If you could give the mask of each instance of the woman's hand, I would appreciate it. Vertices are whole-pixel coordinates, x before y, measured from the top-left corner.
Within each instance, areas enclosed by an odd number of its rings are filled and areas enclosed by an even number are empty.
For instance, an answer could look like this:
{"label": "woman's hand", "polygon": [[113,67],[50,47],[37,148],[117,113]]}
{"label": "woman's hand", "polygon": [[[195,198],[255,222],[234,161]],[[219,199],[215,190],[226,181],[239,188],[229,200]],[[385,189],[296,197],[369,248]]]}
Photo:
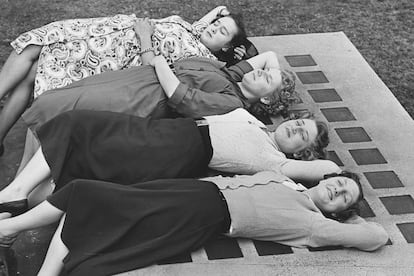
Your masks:
{"label": "woman's hand", "polygon": [[246,49],[244,45],[240,45],[242,46],[238,46],[234,48],[234,56],[237,60],[241,60],[246,53]]}
{"label": "woman's hand", "polygon": [[209,24],[217,18],[220,17],[229,15],[230,13],[226,6],[217,6],[217,7],[213,9],[208,13],[201,18],[200,21],[203,21],[208,23]]}
{"label": "woman's hand", "polygon": [[159,55],[157,56],[156,56],[150,60],[149,65],[154,66],[152,67],[156,67],[158,65],[163,64],[167,64],[167,66],[168,66],[167,62],[164,56],[160,55]]}
{"label": "woman's hand", "polygon": [[217,17],[226,16],[228,16],[230,13],[227,7],[225,6],[219,6],[215,8],[217,11]]}
{"label": "woman's hand", "polygon": [[136,33],[140,38],[145,37],[150,37],[153,33],[155,29],[155,25],[153,21],[152,21],[148,18],[142,18],[144,19],[138,18],[140,19],[137,19],[135,24],[134,26],[134,30]]}

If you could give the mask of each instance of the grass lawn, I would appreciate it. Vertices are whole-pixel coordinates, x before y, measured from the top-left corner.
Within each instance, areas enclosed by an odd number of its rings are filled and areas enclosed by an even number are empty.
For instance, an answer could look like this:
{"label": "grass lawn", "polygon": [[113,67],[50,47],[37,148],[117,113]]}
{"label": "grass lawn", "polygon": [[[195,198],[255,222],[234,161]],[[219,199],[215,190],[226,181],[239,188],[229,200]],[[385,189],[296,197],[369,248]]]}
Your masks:
{"label": "grass lawn", "polygon": [[151,17],[156,18],[165,17],[172,14],[178,14],[190,21],[196,20],[213,8],[218,5],[227,5],[231,11],[239,11],[243,14],[249,36],[263,36],[283,34],[342,31],[347,35],[376,72],[391,90],[410,115],[414,118],[414,1],[410,0],[277,0],[270,1],[260,0],[249,1],[245,0],[230,1],[202,0],[198,1],[182,0],[61,0],[0,0],[0,66],[4,62],[11,50],[9,43],[22,32],[53,21],[71,18],[94,17],[112,15],[118,13],[134,13],[139,17]]}

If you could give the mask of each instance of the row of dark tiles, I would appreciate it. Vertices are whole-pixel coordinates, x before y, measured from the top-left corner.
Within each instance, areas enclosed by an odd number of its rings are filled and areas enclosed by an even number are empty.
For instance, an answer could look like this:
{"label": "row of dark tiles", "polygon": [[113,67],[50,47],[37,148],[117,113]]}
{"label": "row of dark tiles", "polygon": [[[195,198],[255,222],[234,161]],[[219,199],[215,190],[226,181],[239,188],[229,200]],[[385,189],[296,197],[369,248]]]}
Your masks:
{"label": "row of dark tiles", "polygon": [[[204,247],[209,260],[236,258],[242,258],[243,254],[236,239],[225,237],[221,237],[211,241]],[[394,171],[378,171],[374,172],[365,172],[364,175],[371,186],[375,189],[404,187],[400,180]],[[414,199],[409,195],[381,197],[379,198],[391,215],[411,213],[414,213]],[[360,149],[348,150],[357,165],[386,164],[386,160],[377,148],[368,148],[366,149]],[[367,133],[362,127],[347,127],[345,128],[334,128],[337,134],[343,143],[352,143],[371,142],[372,140]],[[252,240],[259,256],[287,254],[293,253],[292,248],[278,243]],[[347,107],[337,107],[335,108],[321,108],[321,112],[329,122],[356,121],[355,117]],[[318,89],[307,90],[314,102],[319,103],[343,101],[334,88]],[[304,84],[330,83],[322,71],[309,71],[305,72],[295,72],[299,79]],[[291,67],[295,67],[316,66],[317,64],[310,55],[285,56],[285,58]],[[408,243],[414,243],[414,223],[396,224]],[[164,264],[192,262],[191,253],[189,252],[159,262],[159,264]],[[361,216],[365,218],[370,217],[375,217],[374,213],[367,202],[364,199],[361,204]],[[328,153],[330,160],[335,162],[340,166],[344,166],[343,162],[333,150]],[[342,247],[323,247],[319,248],[309,248],[309,251],[316,251],[338,249]],[[388,244],[392,244],[389,239]]]}
{"label": "row of dark tiles", "polygon": [[[411,195],[401,195],[395,196],[379,197],[380,200],[391,215],[405,214],[414,213],[414,201]],[[376,189],[405,187],[404,186],[394,171],[379,171],[375,172],[365,172],[364,174],[372,188]],[[377,148],[362,149],[348,150],[357,165],[386,164],[386,160]],[[350,127],[346,128],[334,128],[337,134],[343,143],[357,143],[368,142],[373,141],[362,127]],[[328,122],[355,121],[355,117],[347,107],[338,107],[334,108],[321,108],[321,112],[326,118]],[[319,89],[307,90],[315,103],[335,102],[339,102],[343,100],[334,88]],[[297,76],[303,84],[320,84],[329,83],[327,77],[320,71],[309,71],[305,72],[296,72]],[[295,56],[286,56],[285,58],[291,67],[304,67],[317,65],[311,55],[297,55]],[[414,223],[403,223],[397,225],[408,243],[414,243]],[[362,204],[362,216],[366,217],[376,216],[365,200]],[[340,166],[344,165],[336,153],[332,151],[329,154],[331,159]]]}

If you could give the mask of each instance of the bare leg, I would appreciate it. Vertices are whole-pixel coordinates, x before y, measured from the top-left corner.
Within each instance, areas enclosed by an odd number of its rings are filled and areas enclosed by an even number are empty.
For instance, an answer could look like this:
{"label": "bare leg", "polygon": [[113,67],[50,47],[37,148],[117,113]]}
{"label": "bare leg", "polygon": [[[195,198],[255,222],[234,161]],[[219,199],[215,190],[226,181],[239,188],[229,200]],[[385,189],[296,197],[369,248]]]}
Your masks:
{"label": "bare leg", "polygon": [[68,249],[61,239],[61,235],[64,222],[65,218],[65,214],[61,219],[58,228],[57,228],[51,241],[44,261],[40,270],[37,275],[40,276],[55,276],[59,275],[63,267],[63,261],[64,257],[69,253]]}
{"label": "bare leg", "polygon": [[15,87],[13,91],[10,95],[1,113],[0,120],[0,144],[2,144],[5,137],[11,128],[16,122],[20,117],[27,107],[29,103],[33,89],[34,81],[36,73],[37,66],[37,62],[34,62],[31,67],[31,69],[23,80]]}
{"label": "bare leg", "polygon": [[6,244],[10,237],[16,236],[20,232],[44,226],[48,225],[59,220],[63,216],[64,212],[61,210],[55,207],[47,201],[45,201],[40,204],[27,212],[21,215],[14,217],[6,219],[0,220],[0,241],[4,244]]}
{"label": "bare leg", "polygon": [[0,192],[0,202],[7,202],[27,198],[28,194],[44,180],[50,176],[50,168],[46,161],[46,160],[40,147],[35,154],[18,176],[6,187]]}
{"label": "bare leg", "polygon": [[38,60],[39,55],[42,48],[41,46],[34,45],[30,45],[24,49],[22,53],[18,54],[14,50],[10,55],[3,67],[0,73],[0,99],[13,89],[26,77],[34,62]]}

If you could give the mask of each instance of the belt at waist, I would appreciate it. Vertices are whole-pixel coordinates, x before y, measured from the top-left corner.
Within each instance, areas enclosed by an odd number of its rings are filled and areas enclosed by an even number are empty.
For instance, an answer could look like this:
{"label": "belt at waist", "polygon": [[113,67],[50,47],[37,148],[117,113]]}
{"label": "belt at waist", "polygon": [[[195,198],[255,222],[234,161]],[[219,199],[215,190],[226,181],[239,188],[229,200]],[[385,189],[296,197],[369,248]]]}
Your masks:
{"label": "belt at waist", "polygon": [[200,127],[201,126],[207,126],[209,125],[207,120],[205,119],[198,119],[196,120],[195,121],[196,125]]}

